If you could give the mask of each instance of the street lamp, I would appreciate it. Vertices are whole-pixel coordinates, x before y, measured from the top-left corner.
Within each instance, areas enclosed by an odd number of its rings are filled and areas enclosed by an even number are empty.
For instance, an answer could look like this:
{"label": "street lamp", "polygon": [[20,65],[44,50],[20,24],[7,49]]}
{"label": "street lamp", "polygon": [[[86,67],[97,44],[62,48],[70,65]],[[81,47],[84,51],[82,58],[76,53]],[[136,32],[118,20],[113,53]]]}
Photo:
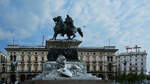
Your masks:
{"label": "street lamp", "polygon": [[17,70],[16,71],[16,79],[15,84],[18,84],[18,80],[19,82],[18,78],[19,80],[18,75],[18,69],[17,65],[18,67],[18,63],[19,62],[15,61],[13,62],[12,63],[13,67],[13,71]]}
{"label": "street lamp", "polygon": [[126,67],[128,61],[126,59],[125,57],[125,59],[120,62],[124,65],[124,72],[125,76],[124,74],[125,82],[126,84],[126,70],[127,72]]}
{"label": "street lamp", "polygon": [[116,69],[115,80],[115,84],[117,83],[117,70],[118,72],[117,67],[117,59],[116,62]]}

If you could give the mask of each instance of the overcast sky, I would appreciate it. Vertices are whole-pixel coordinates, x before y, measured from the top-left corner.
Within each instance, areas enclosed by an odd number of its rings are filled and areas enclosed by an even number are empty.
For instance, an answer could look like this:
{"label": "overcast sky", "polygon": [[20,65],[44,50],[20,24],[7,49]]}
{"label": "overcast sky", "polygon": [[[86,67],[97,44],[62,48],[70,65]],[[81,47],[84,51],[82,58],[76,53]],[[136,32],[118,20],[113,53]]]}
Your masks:
{"label": "overcast sky", "polygon": [[[79,39],[83,41],[84,42],[80,45],[83,46],[87,46],[100,47],[108,45],[112,45],[117,46],[115,47],[119,49],[119,52],[125,52],[125,46],[129,46],[134,47],[136,44],[142,47],[141,51],[142,50],[146,50],[148,54],[149,54],[150,40],[150,34],[149,36],[150,30],[150,0],[0,0],[0,48],[3,52],[5,47],[7,47],[7,44],[12,44],[14,38],[14,43],[20,45],[35,45],[33,46],[41,45],[42,40],[42,36],[44,35],[46,40],[50,39],[52,37],[53,33],[53,27],[55,24],[52,19],[54,17],[60,15],[58,16],[62,16],[63,20],[66,16],[66,14],[68,14],[73,18],[75,26],[80,27],[81,27],[85,37],[81,38],[77,33],[77,38],[75,39]],[[149,55],[147,57],[147,69],[150,70],[150,62],[148,62],[150,59]]]}

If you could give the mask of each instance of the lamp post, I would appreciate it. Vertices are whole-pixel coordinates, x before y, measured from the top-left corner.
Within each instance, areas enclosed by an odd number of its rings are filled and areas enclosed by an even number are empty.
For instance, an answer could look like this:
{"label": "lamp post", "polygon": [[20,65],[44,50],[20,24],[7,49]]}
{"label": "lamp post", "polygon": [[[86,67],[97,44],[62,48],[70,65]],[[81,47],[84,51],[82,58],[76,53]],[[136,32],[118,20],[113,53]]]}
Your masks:
{"label": "lamp post", "polygon": [[125,68],[124,66],[125,75],[125,84],[126,82],[126,65],[127,63],[125,59],[124,64]]}
{"label": "lamp post", "polygon": [[126,67],[128,60],[127,62],[126,58],[122,61],[121,62],[123,65],[124,63],[124,72],[125,84],[126,82]]}
{"label": "lamp post", "polygon": [[19,82],[18,71],[18,62],[16,62],[16,83],[14,84],[18,84]]}
{"label": "lamp post", "polygon": [[115,84],[117,83],[117,70],[118,72],[117,67],[117,60],[116,63],[116,69],[115,80]]}
{"label": "lamp post", "polygon": [[19,79],[18,81],[19,77],[18,79],[18,63],[19,62],[15,61],[13,62],[12,62],[14,69],[15,71],[16,69],[16,79],[15,84],[18,84]]}

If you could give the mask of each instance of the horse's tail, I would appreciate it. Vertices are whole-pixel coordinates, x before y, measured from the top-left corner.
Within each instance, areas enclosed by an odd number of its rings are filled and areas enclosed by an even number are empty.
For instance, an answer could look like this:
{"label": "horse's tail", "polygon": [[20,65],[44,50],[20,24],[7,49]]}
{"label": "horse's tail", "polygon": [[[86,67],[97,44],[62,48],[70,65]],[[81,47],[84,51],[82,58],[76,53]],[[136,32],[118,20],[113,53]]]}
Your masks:
{"label": "horse's tail", "polygon": [[80,37],[83,37],[83,31],[82,33],[81,28],[77,28],[78,33],[82,36]]}

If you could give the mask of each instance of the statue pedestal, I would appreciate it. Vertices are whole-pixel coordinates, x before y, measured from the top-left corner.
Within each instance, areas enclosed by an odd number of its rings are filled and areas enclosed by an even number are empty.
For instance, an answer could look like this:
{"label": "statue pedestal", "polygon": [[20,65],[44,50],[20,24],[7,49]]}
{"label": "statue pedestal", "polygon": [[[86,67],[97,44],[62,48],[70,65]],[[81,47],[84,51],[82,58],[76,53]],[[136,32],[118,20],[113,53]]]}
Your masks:
{"label": "statue pedestal", "polygon": [[56,60],[59,54],[60,55],[64,55],[66,57],[67,61],[78,61],[78,59],[77,48],[82,41],[76,40],[47,40],[46,43],[46,49],[47,47],[49,51],[48,52],[48,53],[47,57],[48,61],[56,61]]}
{"label": "statue pedestal", "polygon": [[104,80],[56,80],[58,81],[54,80],[28,80],[30,81],[26,81],[22,84],[112,84],[112,81],[108,80],[110,81],[106,80],[108,81]]}
{"label": "statue pedestal", "polygon": [[[44,81],[49,80],[63,80],[64,84],[66,84],[66,81],[64,80],[100,80],[100,78],[97,78],[97,77],[87,73],[86,66],[84,63],[85,62],[80,62],[78,59],[77,48],[81,41],[75,40],[49,40],[47,41],[46,42],[46,47],[49,49],[47,57],[48,58],[48,62],[44,63],[43,68],[43,73],[42,73],[38,75],[34,78],[32,78],[33,81],[40,80],[44,82]],[[79,82],[75,84],[85,84],[88,82],[81,83],[78,81]],[[53,84],[52,81],[50,81],[48,82]],[[47,81],[46,84],[48,84]],[[58,83],[59,84],[62,82]],[[71,84],[70,82],[69,84]]]}

